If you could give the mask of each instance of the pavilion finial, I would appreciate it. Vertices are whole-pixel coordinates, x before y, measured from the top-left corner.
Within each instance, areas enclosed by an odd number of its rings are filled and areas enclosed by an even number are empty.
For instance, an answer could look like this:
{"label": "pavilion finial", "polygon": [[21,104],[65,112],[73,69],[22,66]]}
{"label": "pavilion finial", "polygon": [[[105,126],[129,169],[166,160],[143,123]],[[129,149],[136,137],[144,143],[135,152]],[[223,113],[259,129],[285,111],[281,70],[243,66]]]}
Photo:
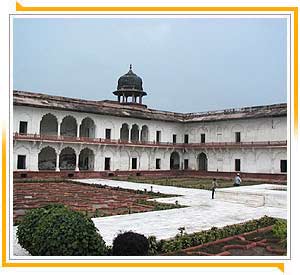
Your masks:
{"label": "pavilion finial", "polygon": [[132,70],[132,64],[130,64],[130,70]]}

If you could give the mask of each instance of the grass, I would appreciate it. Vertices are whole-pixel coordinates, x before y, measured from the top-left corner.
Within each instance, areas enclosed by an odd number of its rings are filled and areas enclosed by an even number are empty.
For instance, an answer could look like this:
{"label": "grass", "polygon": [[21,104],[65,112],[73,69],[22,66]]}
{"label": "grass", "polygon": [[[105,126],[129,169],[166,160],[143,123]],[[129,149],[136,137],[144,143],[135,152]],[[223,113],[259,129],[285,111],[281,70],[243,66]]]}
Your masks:
{"label": "grass", "polygon": [[149,206],[153,206],[154,207],[152,211],[166,210],[170,209],[179,208],[188,207],[186,206],[177,204],[169,203],[164,203],[158,202],[154,200],[155,201],[144,200],[142,199],[137,201],[138,204]]}
{"label": "grass", "polygon": [[[212,179],[208,178],[175,178],[177,177],[167,178],[152,179],[141,177],[134,177],[131,176],[127,177],[114,177],[110,179],[119,180],[123,180],[131,182],[140,183],[144,183],[156,185],[171,186],[188,188],[201,189],[210,190],[211,188]],[[222,179],[217,179],[218,184],[220,189],[221,188],[225,188],[232,187],[233,185],[233,178],[232,180]],[[241,186],[245,186],[261,184],[265,184],[267,182],[249,181],[243,181]]]}
{"label": "grass", "polygon": [[[187,207],[188,206],[170,203],[163,203],[155,201],[151,201],[140,199],[136,201],[137,205],[145,206],[149,206],[150,207],[146,209],[148,210],[141,211],[143,210],[135,210],[134,205],[133,207],[113,209],[116,211],[120,211],[118,215],[126,214],[130,214],[146,212],[157,211],[175,209]],[[90,213],[86,212],[85,213],[88,217],[93,218],[110,216],[114,216],[108,211],[105,211],[97,209],[94,213]]]}

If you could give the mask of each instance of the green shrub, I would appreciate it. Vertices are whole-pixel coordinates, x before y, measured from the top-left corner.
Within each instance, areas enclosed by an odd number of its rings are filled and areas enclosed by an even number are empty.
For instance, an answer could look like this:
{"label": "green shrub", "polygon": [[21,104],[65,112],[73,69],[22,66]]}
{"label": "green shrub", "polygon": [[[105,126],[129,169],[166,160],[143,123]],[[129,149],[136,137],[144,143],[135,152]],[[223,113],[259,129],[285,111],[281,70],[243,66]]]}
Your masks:
{"label": "green shrub", "polygon": [[102,238],[97,232],[97,229],[91,219],[90,219],[82,213],[73,211],[62,205],[49,205],[44,207],[31,210],[25,216],[23,220],[18,226],[17,235],[20,245],[28,251],[31,255],[36,256],[95,256],[106,255],[107,249],[105,243]]}
{"label": "green shrub", "polygon": [[[17,235],[18,241],[22,247],[32,253],[34,244],[32,241],[34,236],[34,234],[42,216],[45,213],[46,209],[44,208],[38,208],[28,211],[30,212],[26,212],[26,214],[21,222],[19,223],[17,231]],[[58,204],[57,207],[59,207]]]}
{"label": "green shrub", "polygon": [[272,232],[274,235],[276,237],[282,240],[286,240],[287,238],[287,221],[285,220],[277,220],[272,230]]}
{"label": "green shrub", "polygon": [[114,240],[113,243],[112,254],[115,256],[144,256],[148,255],[149,245],[148,240],[144,235],[128,231],[129,232],[122,233],[117,236]]}

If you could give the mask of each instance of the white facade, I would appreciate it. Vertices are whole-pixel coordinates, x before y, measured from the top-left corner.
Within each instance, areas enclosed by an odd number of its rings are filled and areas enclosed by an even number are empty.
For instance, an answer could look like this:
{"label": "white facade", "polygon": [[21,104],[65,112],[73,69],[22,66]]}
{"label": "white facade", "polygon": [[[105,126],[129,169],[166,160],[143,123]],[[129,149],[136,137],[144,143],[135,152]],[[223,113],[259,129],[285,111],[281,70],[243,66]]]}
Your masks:
{"label": "white facade", "polygon": [[[201,121],[176,122],[117,116],[56,109],[14,105],[13,118],[13,133],[20,133],[14,136],[14,171],[62,170],[66,169],[73,170],[111,171],[120,170],[159,170],[182,169],[227,172],[239,171],[250,173],[285,173],[287,156],[286,144],[287,136],[287,115],[268,117],[252,117],[240,119],[218,120],[201,122]],[[120,130],[125,122],[129,129],[129,140],[120,143]],[[177,152],[179,156],[179,161],[175,158],[170,159],[173,152]],[[135,127],[139,130],[131,135],[131,130]],[[160,131],[160,141],[157,140],[157,131]],[[42,149],[47,147],[45,154],[41,154]],[[41,121],[48,114],[52,114],[46,117],[42,126]],[[22,129],[22,123],[26,125],[26,130]],[[107,129],[111,130],[109,139]],[[147,129],[141,135],[141,129]],[[176,142],[174,142],[174,135],[176,135]],[[198,160],[201,153],[202,160]],[[27,133],[20,134],[23,130]],[[70,138],[62,138],[66,135]],[[101,138],[101,142],[96,141]]]}

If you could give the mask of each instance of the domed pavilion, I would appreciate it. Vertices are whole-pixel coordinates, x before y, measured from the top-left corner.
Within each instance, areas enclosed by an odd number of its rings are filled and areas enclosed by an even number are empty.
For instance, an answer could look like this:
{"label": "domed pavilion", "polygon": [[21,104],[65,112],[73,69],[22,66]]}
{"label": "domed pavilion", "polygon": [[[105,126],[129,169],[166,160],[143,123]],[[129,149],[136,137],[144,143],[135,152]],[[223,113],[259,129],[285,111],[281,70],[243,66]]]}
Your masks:
{"label": "domed pavilion", "polygon": [[118,83],[117,90],[112,93],[117,96],[118,96],[118,102],[123,103],[125,103],[142,104],[142,100],[143,96],[147,95],[147,93],[143,91],[142,83],[143,85],[143,83],[141,78],[132,71],[132,64],[130,64],[130,67],[128,72],[119,78]]}

